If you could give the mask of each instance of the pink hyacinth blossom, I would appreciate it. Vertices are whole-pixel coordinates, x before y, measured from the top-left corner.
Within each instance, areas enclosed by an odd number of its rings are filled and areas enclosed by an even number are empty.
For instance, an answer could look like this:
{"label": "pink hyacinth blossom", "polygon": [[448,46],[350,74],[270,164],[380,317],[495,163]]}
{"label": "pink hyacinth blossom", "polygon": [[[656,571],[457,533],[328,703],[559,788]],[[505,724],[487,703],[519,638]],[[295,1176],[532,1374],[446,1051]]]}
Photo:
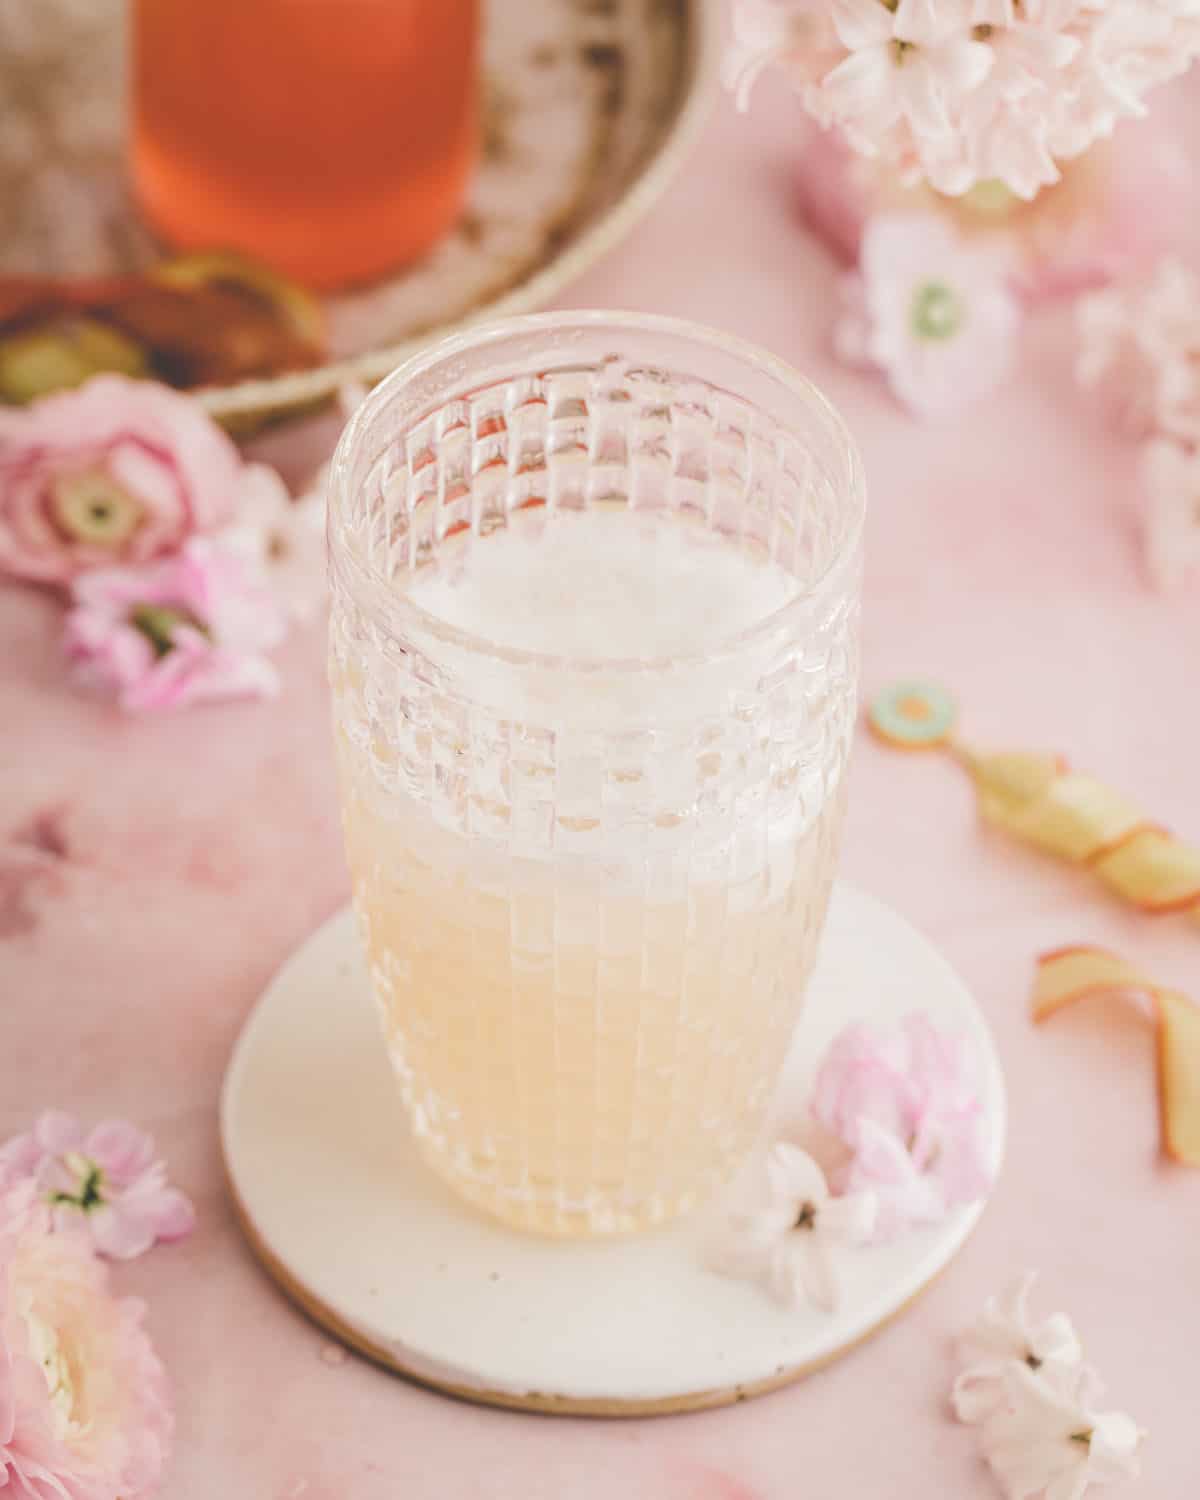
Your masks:
{"label": "pink hyacinth blossom", "polygon": [[955,1414],[962,1423],[977,1424],[996,1414],[1005,1404],[1010,1366],[1016,1362],[1036,1372],[1051,1366],[1077,1367],[1082,1363],[1082,1348],[1071,1321],[1064,1313],[1056,1313],[1034,1323],[1028,1312],[1028,1299],[1037,1275],[1030,1271],[1011,1284],[1001,1295],[989,1298],[980,1317],[962,1340],[963,1356],[969,1361],[954,1382],[951,1399]]}
{"label": "pink hyacinth blossom", "polygon": [[760,1281],[772,1297],[788,1306],[809,1301],[824,1311],[834,1310],[839,1298],[836,1255],[845,1247],[865,1244],[875,1228],[876,1200],[872,1192],[833,1196],[820,1166],[805,1152],[789,1142],[777,1142],[768,1153],[762,1194],[751,1210],[733,1217],[726,1239],[718,1248],[715,1267],[726,1274]]}
{"label": "pink hyacinth blossom", "polygon": [[1003,1398],[978,1429],[982,1453],[1006,1500],[1080,1500],[1093,1484],[1108,1484],[1138,1475],[1138,1451],[1143,1435],[1135,1421],[1124,1412],[1098,1410],[1096,1404],[1103,1391],[1095,1372],[1087,1365],[1048,1364],[1037,1371],[1016,1360],[1006,1366]]}
{"label": "pink hyacinth blossom", "polygon": [[[1200,52],[1200,12],[1192,0],[1121,0],[1015,5],[1009,0],[782,0],[770,7],[761,0],[736,0],[735,52],[726,76],[742,97],[765,67],[778,67],[798,84],[805,107],[820,124],[837,126],[856,151],[880,160],[903,182],[924,181],[948,196],[996,183],[1025,201],[1059,178],[1060,165],[1111,134],[1117,122],[1146,114],[1145,96],[1153,87],[1185,70]],[[832,23],[834,42],[803,46],[801,36],[818,36]]]}
{"label": "pink hyacinth blossom", "polygon": [[833,1041],[819,1068],[810,1105],[817,1124],[848,1147],[849,1159],[835,1172],[834,1185],[842,1193],[874,1192],[879,1205],[875,1239],[888,1240],[912,1226],[937,1222],[953,1208],[977,1201],[989,1190],[992,1175],[973,1049],[966,1037],[939,1031],[923,1013],[913,1013],[895,1030],[877,1033],[859,1024],[847,1028]]}

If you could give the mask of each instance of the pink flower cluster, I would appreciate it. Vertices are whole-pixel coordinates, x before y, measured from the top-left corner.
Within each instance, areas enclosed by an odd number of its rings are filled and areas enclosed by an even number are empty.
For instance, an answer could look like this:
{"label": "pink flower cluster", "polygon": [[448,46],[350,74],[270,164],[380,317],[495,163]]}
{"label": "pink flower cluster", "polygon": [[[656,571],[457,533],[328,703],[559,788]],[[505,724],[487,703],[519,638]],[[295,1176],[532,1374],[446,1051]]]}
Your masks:
{"label": "pink flower cluster", "polygon": [[323,598],[323,485],[293,502],[278,473],[264,465],[244,463],[233,443],[194,400],[158,384],[108,375],[18,409],[0,411],[0,574],[69,591],[73,605],[66,631],[67,654],[82,679],[115,696],[123,708],[136,711],[277,691],[278,677],[266,654],[285,636],[288,618],[304,619]]}
{"label": "pink flower cluster", "polygon": [[785,1139],[771,1146],[750,1204],[734,1212],[712,1251],[712,1268],[728,1275],[756,1281],[775,1299],[787,1305],[807,1300],[829,1312],[839,1300],[838,1256],[853,1247],[892,1240],[909,1229],[941,1221],[951,1209],[977,1201],[990,1189],[992,1178],[986,1118],[975,1075],[975,1058],[968,1038],[939,1031],[924,1013],[914,1013],[893,1031],[877,1032],[862,1024],[851,1024],[834,1040],[821,1063],[810,1102],[812,1116],[841,1154],[827,1172],[811,1153]]}
{"label": "pink flower cluster", "polygon": [[150,1139],[127,1124],[112,1121],[87,1131],[65,1113],[47,1112],[31,1131],[0,1146],[0,1491],[14,1500],[148,1500],[157,1490],[169,1451],[173,1419],[165,1373],[143,1327],[144,1307],[139,1301],[114,1295],[102,1256],[127,1259],[146,1251],[157,1240],[176,1239],[190,1232],[195,1218],[189,1200],[169,1186]]}
{"label": "pink flower cluster", "polygon": [[906,181],[926,180],[941,192],[958,196],[981,182],[998,181],[1026,200],[1060,176],[1056,161],[1077,156],[1123,118],[1144,114],[1143,97],[1151,87],[1184,71],[1200,52],[1200,10],[1189,0],[897,0],[736,0],[734,48],[727,61],[727,78],[743,99],[764,66],[780,64],[797,84],[806,109],[824,126],[836,126],[855,150],[888,160]]}
{"label": "pink flower cluster", "polygon": [[968,1037],[940,1032],[924,1013],[913,1013],[896,1030],[880,1033],[858,1023],[846,1028],[831,1045],[819,1069],[810,1105],[814,1120],[847,1150],[848,1158],[831,1172],[832,1187],[840,1194],[872,1193],[876,1200],[875,1240],[889,1240],[910,1227],[940,1221],[950,1210],[984,1197],[992,1182],[986,1121],[975,1074],[975,1056]]}
{"label": "pink flower cluster", "polygon": [[1103,390],[1121,421],[1141,443],[1140,466],[1145,509],[1145,537],[1148,568],[1156,585],[1166,589],[1184,578],[1200,576],[1200,277],[1176,260],[1164,258],[1149,277],[1100,291],[1080,301],[1077,314],[1080,342],[1076,374],[1083,385]]}

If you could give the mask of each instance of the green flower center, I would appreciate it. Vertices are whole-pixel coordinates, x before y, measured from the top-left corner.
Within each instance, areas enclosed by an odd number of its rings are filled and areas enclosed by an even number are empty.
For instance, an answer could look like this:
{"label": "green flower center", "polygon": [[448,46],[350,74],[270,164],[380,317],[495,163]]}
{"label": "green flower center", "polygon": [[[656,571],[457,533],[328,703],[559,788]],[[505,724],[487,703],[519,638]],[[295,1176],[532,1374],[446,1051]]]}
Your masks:
{"label": "green flower center", "polygon": [[913,296],[910,311],[910,321],[913,332],[920,340],[943,341],[957,334],[966,320],[966,309],[960,296],[945,282],[931,281],[920,284]]}
{"label": "green flower center", "polygon": [[144,635],[154,650],[156,657],[160,659],[169,653],[174,647],[174,631],[181,626],[188,626],[207,635],[204,625],[188,612],[158,605],[144,604],[135,607],[129,617],[130,623]]}
{"label": "green flower center", "polygon": [[65,1163],[80,1181],[75,1193],[57,1192],[50,1195],[50,1202],[57,1204],[70,1204],[86,1212],[100,1205],[104,1200],[102,1189],[104,1181],[103,1170],[97,1163],[77,1153],[71,1152],[64,1157]]}

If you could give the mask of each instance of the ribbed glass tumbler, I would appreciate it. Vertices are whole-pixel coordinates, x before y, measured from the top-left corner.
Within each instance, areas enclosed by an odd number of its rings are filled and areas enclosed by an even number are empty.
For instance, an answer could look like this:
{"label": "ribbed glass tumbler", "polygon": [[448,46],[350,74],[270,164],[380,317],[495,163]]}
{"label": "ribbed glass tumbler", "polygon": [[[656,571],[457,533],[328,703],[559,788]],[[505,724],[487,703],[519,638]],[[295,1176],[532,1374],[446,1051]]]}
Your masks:
{"label": "ribbed glass tumbler", "polygon": [[331,674],[347,854],[384,1037],[419,1144],[431,1165],[463,1196],[514,1225],[561,1235],[640,1230],[684,1212],[734,1172],[758,1133],[799,1012],[829,898],[855,701],[864,484],[856,452],[837,414],[805,379],[759,350],[689,324],[628,314],[560,313],[487,326],[428,349],[386,379],[352,418],[335,457],[330,490]]}

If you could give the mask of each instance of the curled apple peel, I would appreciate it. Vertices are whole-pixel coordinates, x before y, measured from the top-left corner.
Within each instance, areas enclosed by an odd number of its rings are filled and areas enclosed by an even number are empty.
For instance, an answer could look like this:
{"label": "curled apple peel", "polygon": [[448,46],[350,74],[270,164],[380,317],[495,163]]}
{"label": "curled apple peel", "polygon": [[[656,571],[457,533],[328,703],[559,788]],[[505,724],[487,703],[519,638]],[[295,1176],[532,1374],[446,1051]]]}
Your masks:
{"label": "curled apple peel", "polygon": [[1157,1032],[1157,1071],[1161,1140],[1164,1153],[1181,1164],[1200,1168],[1200,1007],[1180,992],[1157,984],[1136,967],[1110,952],[1096,947],[1069,947],[1046,953],[1038,959],[1032,1003],[1033,1020],[1038,1024],[1076,1001],[1095,996],[1126,996],[1142,998],[1149,1002],[1149,1014]]}

